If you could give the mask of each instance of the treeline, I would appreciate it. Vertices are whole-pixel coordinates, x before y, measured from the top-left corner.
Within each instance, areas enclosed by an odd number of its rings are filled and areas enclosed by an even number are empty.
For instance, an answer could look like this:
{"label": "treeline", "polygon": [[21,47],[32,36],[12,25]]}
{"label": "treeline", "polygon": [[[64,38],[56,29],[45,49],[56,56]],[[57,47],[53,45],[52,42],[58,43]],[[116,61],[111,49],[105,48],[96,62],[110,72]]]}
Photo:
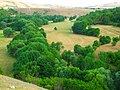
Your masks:
{"label": "treeline", "polygon": [[84,16],[80,17],[77,19],[78,21],[85,20],[89,23],[88,24],[92,25],[95,24],[110,25],[112,25],[120,27],[120,7],[119,7],[112,9],[98,10],[94,12],[91,12],[91,13]]}
{"label": "treeline", "polygon": [[96,36],[98,37],[100,33],[100,29],[98,28],[91,28],[90,24],[91,25],[101,24],[104,25],[112,25],[120,27],[120,7],[112,9],[98,10],[94,12],[92,12],[84,16],[79,17],[76,21],[72,27],[73,33],[77,34],[81,34],[91,36]]}
{"label": "treeline", "polygon": [[41,16],[43,17],[49,21],[53,21],[54,23],[59,22],[65,21],[64,20],[68,17],[60,15],[56,15],[50,16],[52,15],[48,15],[46,16]]}
{"label": "treeline", "polygon": [[91,28],[91,26],[86,23],[88,22],[84,21],[76,21],[72,27],[73,33],[77,34],[81,34],[85,35],[98,37],[100,33],[100,29],[98,28]]}
{"label": "treeline", "polygon": [[12,9],[4,10],[5,9],[0,9],[0,29],[3,29],[7,27],[11,27],[12,29],[16,31],[20,31],[24,25],[31,22],[37,26],[40,27],[43,25],[47,25],[48,23],[48,21],[53,21],[55,24],[55,22],[59,22],[64,21],[66,17],[61,15],[47,16],[42,16],[38,13],[34,13],[31,15],[27,15],[23,13],[16,13],[18,12]]}
{"label": "treeline", "polygon": [[73,20],[77,18],[76,14],[75,16],[71,16],[70,15],[69,20]]}

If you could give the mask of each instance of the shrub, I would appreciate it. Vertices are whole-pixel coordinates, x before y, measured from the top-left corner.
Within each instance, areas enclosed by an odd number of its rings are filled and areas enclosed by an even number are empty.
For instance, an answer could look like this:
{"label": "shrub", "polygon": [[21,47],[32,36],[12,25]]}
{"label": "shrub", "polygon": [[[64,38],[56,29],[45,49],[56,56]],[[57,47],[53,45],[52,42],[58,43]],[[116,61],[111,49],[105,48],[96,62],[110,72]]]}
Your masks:
{"label": "shrub", "polygon": [[7,37],[12,37],[14,33],[14,29],[13,31],[12,28],[8,27],[4,29],[3,32],[4,36]]}
{"label": "shrub", "polygon": [[0,66],[0,74],[2,74],[3,76],[4,72]]}
{"label": "shrub", "polygon": [[112,40],[112,45],[115,46],[116,46],[117,42],[120,40],[119,37],[113,37]]}
{"label": "shrub", "polygon": [[99,41],[101,45],[108,44],[112,41],[111,40],[110,36],[100,36]]}
{"label": "shrub", "polygon": [[86,29],[87,25],[86,22],[80,21],[76,21],[72,27],[73,33],[77,34],[81,34],[82,31]]}
{"label": "shrub", "polygon": [[73,33],[77,34],[81,34],[85,35],[98,37],[100,33],[100,29],[98,28],[94,28],[88,27],[88,30],[87,27],[88,22],[84,20],[85,21],[76,21],[72,27]]}
{"label": "shrub", "polygon": [[100,46],[99,41],[97,40],[95,40],[92,46],[93,46],[94,50],[95,49]]}

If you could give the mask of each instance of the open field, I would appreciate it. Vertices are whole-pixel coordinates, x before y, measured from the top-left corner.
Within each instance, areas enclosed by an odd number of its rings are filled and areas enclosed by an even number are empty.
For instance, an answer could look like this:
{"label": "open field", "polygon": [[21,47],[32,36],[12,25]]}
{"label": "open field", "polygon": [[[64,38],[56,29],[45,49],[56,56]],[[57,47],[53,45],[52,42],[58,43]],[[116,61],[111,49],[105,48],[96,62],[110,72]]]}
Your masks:
{"label": "open field", "polygon": [[[72,33],[71,27],[73,24],[73,22],[68,21],[64,21],[66,22],[54,23],[44,26],[43,27],[45,30],[47,34],[47,38],[49,43],[54,42],[62,42],[65,48],[65,49],[69,50],[73,50],[74,45],[77,44],[82,45],[80,46],[92,45],[94,41],[94,40],[98,40],[98,38],[96,37],[81,35],[77,35]],[[111,26],[98,25],[94,25],[91,27],[96,27],[100,28],[101,32],[101,35],[108,35],[112,37],[114,36],[118,36],[120,33],[120,28]],[[104,51],[115,51],[119,49],[120,49],[120,43],[117,44],[117,45],[113,47],[111,44],[100,46],[102,47],[98,48],[96,52],[101,51],[101,50]],[[56,32],[54,29],[54,27],[57,27],[58,29]]]}
{"label": "open field", "polygon": [[10,56],[9,55],[7,52],[7,47],[6,47],[8,43],[9,45],[9,42],[13,39],[11,38],[3,38],[2,31],[1,29],[0,31],[0,67],[2,67],[2,68],[5,72],[8,76],[9,75],[12,69],[13,64],[15,61],[15,59]]}

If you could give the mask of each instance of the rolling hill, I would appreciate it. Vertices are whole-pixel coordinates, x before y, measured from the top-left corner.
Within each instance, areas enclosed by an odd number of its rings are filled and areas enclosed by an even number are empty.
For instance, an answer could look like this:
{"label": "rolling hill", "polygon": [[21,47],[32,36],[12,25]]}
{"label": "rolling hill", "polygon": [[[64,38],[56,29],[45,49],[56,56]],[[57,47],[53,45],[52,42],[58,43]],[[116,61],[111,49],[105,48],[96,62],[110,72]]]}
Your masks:
{"label": "rolling hill", "polygon": [[91,6],[88,8],[98,8],[102,9],[107,8],[111,8],[120,7],[120,2],[114,2],[112,3],[103,4],[101,5]]}
{"label": "rolling hill", "polygon": [[95,10],[88,9],[78,8],[46,8],[48,9],[44,8],[15,8],[16,11],[24,13],[31,14],[35,12],[37,12],[41,14],[42,15],[58,15],[71,16],[76,15],[81,16],[91,12]]}
{"label": "rolling hill", "polygon": [[25,13],[27,14],[31,14],[35,12],[38,12],[42,15],[56,15],[54,14],[59,15],[71,16],[76,15],[81,16],[93,11],[95,10],[82,8],[78,7],[80,8],[65,7],[57,5],[50,5],[48,4],[44,5],[40,4],[36,4],[28,2],[27,3],[23,2],[21,2],[14,0],[0,0],[0,8],[9,9],[7,8],[12,8],[18,11],[19,12]]}

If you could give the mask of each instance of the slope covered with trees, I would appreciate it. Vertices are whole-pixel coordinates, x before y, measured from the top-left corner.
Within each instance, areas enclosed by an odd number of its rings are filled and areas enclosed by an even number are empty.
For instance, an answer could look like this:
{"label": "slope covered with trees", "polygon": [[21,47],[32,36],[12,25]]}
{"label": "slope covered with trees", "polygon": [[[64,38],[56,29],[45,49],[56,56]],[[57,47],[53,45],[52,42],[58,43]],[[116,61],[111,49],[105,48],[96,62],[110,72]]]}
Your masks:
{"label": "slope covered with trees", "polygon": [[88,14],[78,18],[77,20],[79,21],[84,20],[85,20],[89,23],[88,24],[92,25],[93,24],[97,24],[108,25],[112,25],[120,27],[120,7],[119,7],[112,9],[98,10],[94,12],[92,12]]}
{"label": "slope covered with trees", "polygon": [[[119,82],[120,84],[119,77],[119,73],[120,73],[119,69],[120,65],[119,66],[120,55],[119,57],[120,51],[114,52],[102,52],[99,54],[99,58],[95,58],[95,46],[98,47],[99,45],[98,41],[94,42],[93,46],[88,45],[88,46],[83,47],[79,45],[75,45],[74,47],[74,51],[66,50],[61,53],[60,51],[62,47],[63,47],[61,43],[57,42],[58,43],[48,43],[46,37],[46,33],[45,33],[43,28],[39,28],[39,26],[48,24],[46,19],[37,14],[29,15],[22,14],[18,14],[16,13],[14,17],[7,18],[7,16],[2,20],[3,22],[5,18],[8,21],[5,21],[9,27],[16,31],[20,32],[12,38],[14,39],[7,45],[8,52],[11,56],[16,58],[17,60],[13,67],[13,74],[14,78],[15,78],[35,84],[39,86],[42,86],[51,90],[115,90],[119,89]],[[108,37],[106,41],[108,44]]]}

